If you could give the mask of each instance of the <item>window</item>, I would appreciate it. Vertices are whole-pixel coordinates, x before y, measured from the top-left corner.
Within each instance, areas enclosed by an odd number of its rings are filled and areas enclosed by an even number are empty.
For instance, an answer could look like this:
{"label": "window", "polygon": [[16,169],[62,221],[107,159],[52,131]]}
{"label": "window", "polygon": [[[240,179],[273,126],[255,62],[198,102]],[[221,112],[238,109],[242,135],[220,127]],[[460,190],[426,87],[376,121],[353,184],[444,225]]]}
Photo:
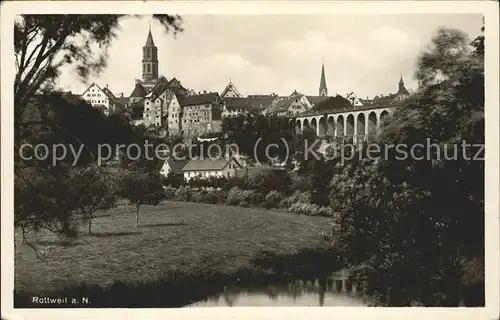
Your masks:
{"label": "window", "polygon": [[151,66],[149,63],[147,66],[147,71],[148,73],[151,72]]}

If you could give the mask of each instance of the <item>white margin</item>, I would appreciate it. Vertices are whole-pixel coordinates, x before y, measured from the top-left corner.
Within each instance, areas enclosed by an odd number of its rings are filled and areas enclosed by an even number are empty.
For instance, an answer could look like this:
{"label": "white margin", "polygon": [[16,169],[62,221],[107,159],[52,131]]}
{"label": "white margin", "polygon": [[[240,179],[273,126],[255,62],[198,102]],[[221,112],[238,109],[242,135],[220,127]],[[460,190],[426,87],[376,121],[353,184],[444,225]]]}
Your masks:
{"label": "white margin", "polygon": [[[21,1],[17,2],[1,2],[1,15],[1,103],[1,185],[1,246],[2,298],[1,305],[2,319],[12,320],[21,319],[127,319],[275,319],[329,319],[333,318],[378,319],[396,318],[413,319],[498,319],[500,315],[499,271],[500,267],[499,250],[499,124],[499,16],[498,3],[494,1],[299,1],[160,1],[155,2],[123,1]],[[220,308],[142,309],[13,309],[14,256],[13,249],[13,138],[13,81],[15,72],[13,50],[13,21],[16,14],[88,13],[145,14],[161,13],[192,14],[403,14],[465,14],[480,13],[485,16],[485,60],[486,150],[485,175],[486,193],[485,197],[486,209],[486,308],[392,308],[324,307],[254,308]]]}

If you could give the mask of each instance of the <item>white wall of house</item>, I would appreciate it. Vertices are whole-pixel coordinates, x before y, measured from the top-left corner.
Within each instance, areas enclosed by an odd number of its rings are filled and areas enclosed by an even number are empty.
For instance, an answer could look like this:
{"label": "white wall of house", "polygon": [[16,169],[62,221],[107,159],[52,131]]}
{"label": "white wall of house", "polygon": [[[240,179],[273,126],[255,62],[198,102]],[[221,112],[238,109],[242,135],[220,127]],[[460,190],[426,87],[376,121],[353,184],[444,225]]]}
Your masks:
{"label": "white wall of house", "polygon": [[87,88],[81,96],[81,98],[94,107],[100,106],[104,106],[108,113],[110,110],[110,100],[109,98],[104,92],[97,84],[93,83]]}
{"label": "white wall of house", "polygon": [[219,171],[191,171],[185,172],[183,173],[184,177],[185,180],[188,181],[193,178],[197,177],[200,178],[207,179],[211,177],[223,177],[225,173],[221,170],[217,170]]}
{"label": "white wall of house", "polygon": [[163,115],[167,114],[168,108],[170,102],[167,98],[167,92],[165,91],[160,95],[153,101],[151,97],[147,97],[144,101],[144,109],[143,118],[145,126],[162,126],[163,122]]}
{"label": "white wall of house", "polygon": [[236,116],[240,114],[246,113],[246,111],[242,109],[234,108],[229,109],[225,106],[224,105],[222,113],[222,117],[232,117]]}

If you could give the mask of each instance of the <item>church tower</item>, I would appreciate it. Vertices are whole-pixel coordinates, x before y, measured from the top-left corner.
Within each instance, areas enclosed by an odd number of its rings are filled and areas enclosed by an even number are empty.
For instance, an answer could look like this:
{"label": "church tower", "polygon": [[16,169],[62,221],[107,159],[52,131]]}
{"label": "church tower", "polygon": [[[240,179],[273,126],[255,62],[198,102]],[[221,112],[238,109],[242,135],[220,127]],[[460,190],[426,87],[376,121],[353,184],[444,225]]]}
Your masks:
{"label": "church tower", "polygon": [[402,76],[401,77],[399,83],[399,89],[397,93],[396,94],[396,99],[398,100],[402,100],[406,98],[410,95],[406,88],[405,87],[404,82]]}
{"label": "church tower", "polygon": [[322,66],[321,78],[320,81],[319,92],[319,96],[328,96],[328,92],[326,84],[326,79],[325,75],[324,64]]}
{"label": "church tower", "polygon": [[145,46],[143,46],[142,72],[142,79],[145,87],[151,88],[155,85],[158,80],[158,50],[154,43],[151,31],[151,25],[150,27]]}

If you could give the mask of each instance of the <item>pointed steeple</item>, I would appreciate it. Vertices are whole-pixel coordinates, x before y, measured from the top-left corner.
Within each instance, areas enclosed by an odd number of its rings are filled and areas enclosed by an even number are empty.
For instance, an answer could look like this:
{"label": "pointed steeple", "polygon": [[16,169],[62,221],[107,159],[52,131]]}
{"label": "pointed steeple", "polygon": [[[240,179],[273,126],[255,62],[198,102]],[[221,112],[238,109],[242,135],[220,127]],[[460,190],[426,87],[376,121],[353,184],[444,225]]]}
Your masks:
{"label": "pointed steeple", "polygon": [[146,42],[145,47],[155,47],[154,40],[153,42],[153,37],[151,31],[151,24],[149,24],[149,30]]}
{"label": "pointed steeple", "polygon": [[326,79],[324,67],[324,64],[322,64],[321,78],[320,81],[319,92],[319,96],[327,96],[328,94],[328,92],[326,84]]}
{"label": "pointed steeple", "polygon": [[398,91],[396,95],[398,99],[402,99],[410,95],[409,94],[409,93],[405,87],[403,79],[401,74],[399,83],[399,87]]}
{"label": "pointed steeple", "polygon": [[156,83],[158,79],[158,48],[155,46],[151,30],[151,24],[149,24],[149,29],[145,46],[143,48],[142,71],[142,78],[144,86],[148,90],[152,89]]}

